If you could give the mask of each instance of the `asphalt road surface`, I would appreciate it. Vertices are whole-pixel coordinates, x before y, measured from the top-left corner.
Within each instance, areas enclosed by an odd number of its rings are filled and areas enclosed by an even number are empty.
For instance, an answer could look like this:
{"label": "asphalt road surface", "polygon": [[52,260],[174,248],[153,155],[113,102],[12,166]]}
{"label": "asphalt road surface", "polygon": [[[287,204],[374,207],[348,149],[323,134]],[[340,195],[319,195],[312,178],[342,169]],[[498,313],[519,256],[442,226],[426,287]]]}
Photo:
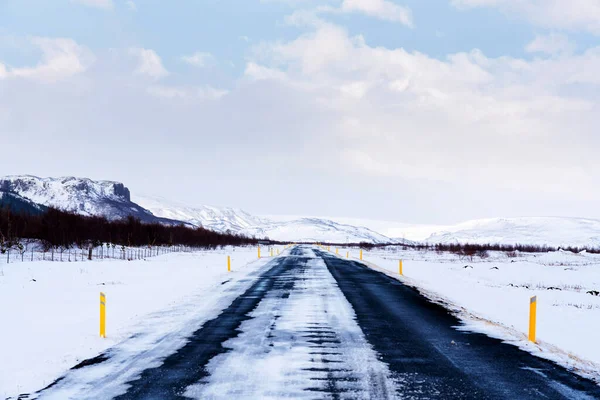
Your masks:
{"label": "asphalt road surface", "polygon": [[[599,386],[551,362],[539,358],[493,338],[456,329],[461,323],[443,307],[430,302],[413,289],[388,276],[368,268],[357,262],[345,260],[328,253],[305,247],[297,247],[270,263],[272,267],[258,277],[250,287],[216,318],[203,324],[176,353],[165,355],[161,365],[148,367],[128,382],[116,398],[122,400],[153,399],[279,399],[388,399],[600,399]],[[41,398],[69,398],[70,388],[65,382],[73,382],[75,378],[70,377],[37,394]],[[114,398],[105,380],[106,396],[99,395],[103,388],[93,388],[93,396],[79,388],[77,398]],[[100,368],[110,357],[93,360],[75,373],[90,368]]]}

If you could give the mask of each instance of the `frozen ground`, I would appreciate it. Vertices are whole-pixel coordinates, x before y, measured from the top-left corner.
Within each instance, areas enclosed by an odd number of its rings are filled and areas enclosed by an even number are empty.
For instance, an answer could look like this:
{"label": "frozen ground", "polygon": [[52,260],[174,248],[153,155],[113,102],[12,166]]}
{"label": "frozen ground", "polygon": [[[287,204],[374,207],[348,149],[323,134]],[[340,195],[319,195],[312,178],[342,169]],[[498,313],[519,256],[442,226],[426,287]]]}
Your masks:
{"label": "frozen ground", "polygon": [[[465,328],[498,337],[543,357],[556,361],[600,382],[600,346],[597,341],[597,334],[600,329],[600,299],[593,291],[600,291],[600,256],[589,254],[575,254],[561,251],[541,254],[519,254],[515,257],[509,257],[504,253],[490,253],[489,258],[467,258],[447,253],[389,250],[364,251],[364,259],[374,268],[384,269],[387,273],[398,277],[398,260],[403,259],[404,277],[399,279],[418,288],[429,297],[443,303],[456,311],[465,324]],[[538,296],[537,345],[527,341],[529,310],[529,300],[531,296]],[[356,248],[350,256],[358,256]],[[346,249],[340,249],[340,254],[345,255]]]}
{"label": "frozen ground", "polygon": [[[127,339],[127,356],[131,357],[151,345],[156,346],[158,338],[167,337],[159,343],[165,349],[176,348],[181,345],[187,332],[218,313],[247,288],[251,281],[248,277],[261,271],[271,259],[265,257],[258,262],[256,247],[228,248],[190,253],[169,254],[138,261],[106,260],[87,262],[31,262],[0,265],[0,356],[0,399],[33,392],[47,386],[67,370],[83,360],[93,357]],[[107,295],[107,339],[99,339],[98,328],[99,294],[102,290]],[[226,260],[227,254],[232,256],[232,273],[227,273]],[[263,248],[263,255],[269,252]]]}

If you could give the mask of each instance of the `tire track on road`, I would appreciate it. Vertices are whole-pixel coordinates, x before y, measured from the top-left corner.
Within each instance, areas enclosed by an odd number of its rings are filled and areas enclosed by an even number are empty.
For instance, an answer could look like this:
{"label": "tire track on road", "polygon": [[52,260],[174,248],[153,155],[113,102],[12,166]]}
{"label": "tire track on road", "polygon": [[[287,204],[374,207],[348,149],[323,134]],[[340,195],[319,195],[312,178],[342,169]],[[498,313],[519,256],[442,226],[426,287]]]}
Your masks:
{"label": "tire track on road", "polygon": [[413,399],[574,399],[600,399],[600,388],[595,383],[568,371],[562,367],[549,361],[536,357],[502,341],[482,334],[468,332],[456,329],[462,323],[441,305],[432,303],[415,290],[384,274],[373,270],[357,262],[344,260],[322,251],[315,251],[321,256],[357,315],[357,320],[367,339],[391,370],[404,398]]}

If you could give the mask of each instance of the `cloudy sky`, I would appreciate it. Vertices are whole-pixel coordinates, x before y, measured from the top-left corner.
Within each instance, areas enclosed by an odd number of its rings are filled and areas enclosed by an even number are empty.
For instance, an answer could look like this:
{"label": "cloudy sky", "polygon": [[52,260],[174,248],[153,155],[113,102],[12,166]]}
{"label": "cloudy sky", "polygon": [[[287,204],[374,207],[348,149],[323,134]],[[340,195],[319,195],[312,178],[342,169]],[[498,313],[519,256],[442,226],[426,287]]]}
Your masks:
{"label": "cloudy sky", "polygon": [[366,218],[415,223],[452,223],[471,218],[542,215],[600,217],[600,2],[594,0],[246,0],[0,0],[0,175],[77,176],[122,181],[136,193],[162,196],[189,203],[236,206],[258,214],[284,214]]}

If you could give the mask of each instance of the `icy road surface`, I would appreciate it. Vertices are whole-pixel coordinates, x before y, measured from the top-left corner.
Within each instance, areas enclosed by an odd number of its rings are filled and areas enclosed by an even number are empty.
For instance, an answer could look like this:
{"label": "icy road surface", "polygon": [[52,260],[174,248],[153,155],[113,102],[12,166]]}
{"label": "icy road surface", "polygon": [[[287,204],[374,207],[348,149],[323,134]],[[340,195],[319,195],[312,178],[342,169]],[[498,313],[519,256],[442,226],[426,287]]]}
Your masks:
{"label": "icy road surface", "polygon": [[[257,277],[253,284],[218,316],[199,327],[178,350],[161,355],[159,363],[148,363],[148,356],[128,361],[127,365],[135,371],[123,385],[121,372],[118,377],[107,375],[118,354],[89,361],[88,365],[72,371],[49,388],[33,396],[43,399],[232,399],[385,399],[389,398],[428,399],[600,399],[600,388],[592,382],[571,373],[563,368],[484,335],[456,329],[460,322],[442,307],[432,303],[398,281],[355,262],[345,260],[319,250],[297,247],[270,263],[271,267]],[[149,353],[165,351],[158,345],[147,349]]]}

